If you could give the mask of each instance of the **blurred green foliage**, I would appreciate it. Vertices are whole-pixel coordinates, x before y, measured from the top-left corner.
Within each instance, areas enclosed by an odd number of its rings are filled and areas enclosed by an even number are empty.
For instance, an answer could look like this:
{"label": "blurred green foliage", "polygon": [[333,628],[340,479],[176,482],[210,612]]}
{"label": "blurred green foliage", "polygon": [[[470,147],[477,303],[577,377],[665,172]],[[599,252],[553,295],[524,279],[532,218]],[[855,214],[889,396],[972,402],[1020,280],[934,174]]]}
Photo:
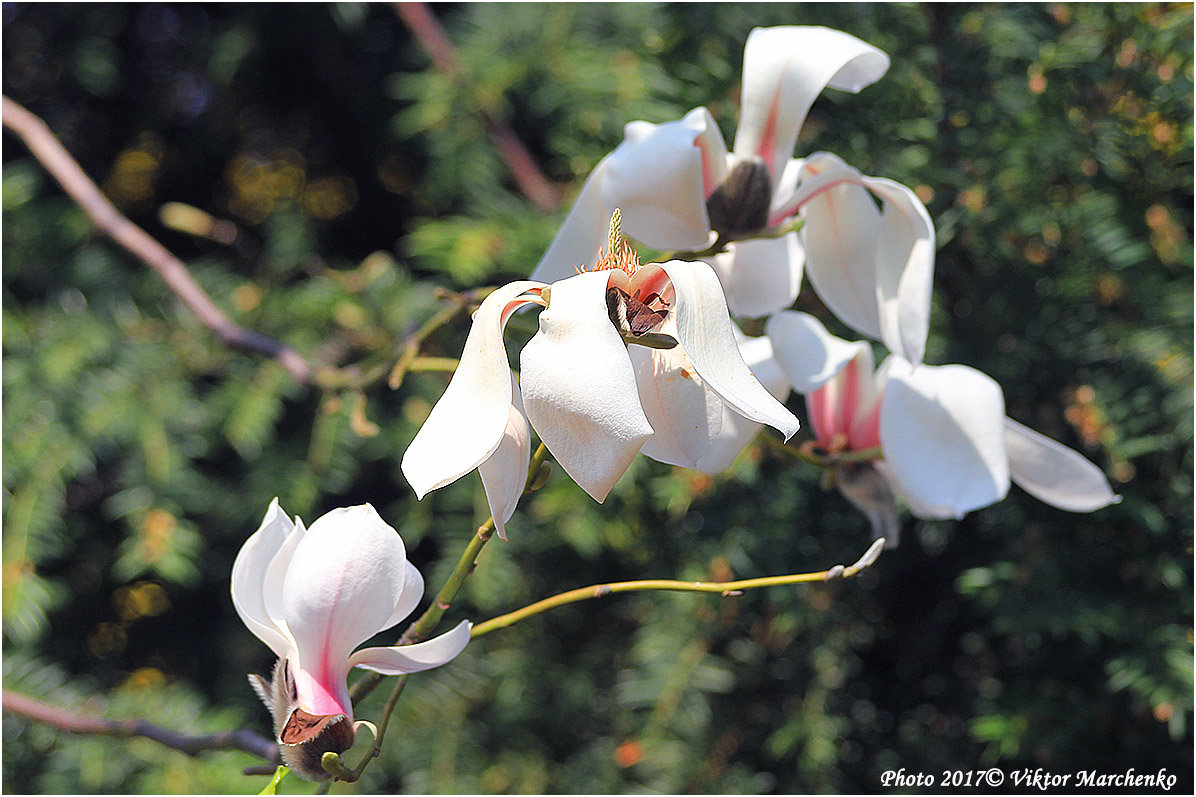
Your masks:
{"label": "blurred green foliage", "polygon": [[[435,8],[459,54],[462,81],[437,72],[388,5],[5,5],[3,91],[43,117],[118,206],[187,261],[194,275],[237,323],[287,342],[317,362],[386,375],[406,337],[437,310],[434,286],[463,289],[526,276],[555,232],[572,194],[633,118],[664,122],[702,104],[732,133],[744,39],[752,26],[819,23],[849,31],[891,54],[889,75],[857,96],[828,91],[812,108],[797,154],[822,150],[918,189],[939,229],[930,362],[974,365],[1004,386],[1009,415],[1081,451],[1105,469],[1124,501],[1092,515],[1064,514],[1021,493],[957,522],[906,522],[902,545],[859,580],[726,598],[649,592],[575,604],[482,638],[449,666],[411,679],[378,764],[368,769],[359,790],[466,792],[877,792],[885,769],[928,772],[978,767],[1168,771],[1192,787],[1192,5],[476,4]],[[334,506],[370,501],[398,528],[430,585],[439,586],[486,509],[476,476],[416,501],[397,468],[400,455],[446,383],[445,373],[411,373],[397,392],[377,378],[356,389],[300,387],[273,361],[223,348],[142,265],[99,235],[13,136],[5,136],[3,179],[4,686],[71,710],[148,719],[186,733],[270,724],[243,677],[270,668],[270,653],[239,623],[227,595],[230,562],[273,496],[309,521]],[[602,506],[558,473],[514,517],[508,543],[491,543],[449,617],[481,620],[576,585],[640,577],[740,578],[816,569],[854,560],[867,544],[868,523],[812,471],[755,446],[717,480],[640,459]],[[71,736],[4,714],[4,790],[15,792],[239,792],[261,790],[269,778],[240,775],[252,757],[234,752],[191,758],[148,742]],[[478,111],[504,115],[566,200],[556,215],[541,214],[518,195]],[[198,237],[160,211],[167,202],[183,202],[219,220]],[[460,319],[428,340],[424,354],[456,357],[466,333]],[[797,305],[833,323],[807,285]],[[358,716],[375,719],[384,696],[372,694]],[[312,790],[289,776],[281,789]]]}

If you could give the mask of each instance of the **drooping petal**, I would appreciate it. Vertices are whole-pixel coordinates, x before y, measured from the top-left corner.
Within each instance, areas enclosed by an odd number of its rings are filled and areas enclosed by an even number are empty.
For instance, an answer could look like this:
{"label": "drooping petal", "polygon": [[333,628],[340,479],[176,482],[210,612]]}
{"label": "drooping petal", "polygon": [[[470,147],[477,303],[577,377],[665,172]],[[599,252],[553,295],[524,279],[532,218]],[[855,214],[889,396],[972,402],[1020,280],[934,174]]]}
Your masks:
{"label": "drooping petal", "polygon": [[775,185],[781,168],[793,152],[801,125],[816,98],[826,86],[855,93],[883,76],[889,65],[888,55],[849,34],[823,27],[805,26],[756,28],[750,33],[745,47],[741,112],[733,150],[738,157],[758,155],[765,160]]}
{"label": "drooping petal", "polygon": [[[658,461],[693,469],[721,429],[723,410],[723,402],[704,385],[692,363],[681,346],[663,350],[632,345],[627,348],[635,372],[640,404],[654,432],[642,446],[641,453]],[[662,333],[675,335],[675,326],[671,316],[660,329]]]}
{"label": "drooping petal", "polygon": [[[711,233],[707,215],[704,172],[716,180],[720,165],[725,169],[725,147],[720,151],[721,138],[713,119],[705,108],[697,108],[680,120],[659,124],[632,122],[625,127],[625,140],[610,156],[602,182],[602,197],[609,214],[617,207],[621,209],[623,231],[630,238],[660,250],[698,250],[707,245]],[[704,147],[695,145],[700,138]]]}
{"label": "drooping petal", "polygon": [[885,538],[887,547],[894,547],[898,544],[900,528],[895,499],[888,480],[871,464],[860,464],[841,468],[838,472],[838,484],[840,492],[867,517],[872,528],[873,539]]}
{"label": "drooping petal", "polygon": [[736,342],[734,330],[718,278],[709,265],[701,261],[691,262],[674,260],[661,265],[669,277],[676,295],[669,313],[675,317],[680,344],[709,388],[732,409],[751,420],[773,426],[788,439],[800,428],[797,419],[759,383],[743,360]]}
{"label": "drooping petal", "polygon": [[597,164],[586,179],[569,212],[552,242],[531,274],[531,279],[546,283],[551,283],[568,277],[576,273],[576,267],[593,263],[597,258],[599,249],[606,244],[612,210],[607,209],[603,196],[602,184],[606,174],[611,156],[609,155]]}
{"label": "drooping petal", "polygon": [[1120,497],[1115,495],[1100,469],[1077,452],[1008,418],[1004,418],[1005,438],[1013,481],[1036,498],[1064,510],[1076,512],[1090,512],[1120,501]]}
{"label": "drooping petal", "polygon": [[506,540],[505,524],[513,514],[526,483],[531,454],[531,438],[530,429],[524,411],[521,392],[513,374],[511,374],[511,392],[512,400],[506,429],[499,445],[491,456],[479,465],[479,471],[497,533],[500,539]]}
{"label": "drooping petal", "polygon": [[804,199],[802,210],[805,223],[800,232],[806,249],[806,272],[817,294],[840,320],[869,337],[882,339],[878,305],[877,267],[878,249],[882,241],[881,214],[867,190],[859,185],[860,174],[833,155],[820,154],[808,158],[804,168],[803,185],[808,176],[816,179],[821,189]]}
{"label": "drooping petal", "polygon": [[517,281],[499,288],[486,297],[476,313],[458,366],[448,386],[404,454],[401,465],[402,471],[419,498],[475,469],[492,455],[504,438],[508,425],[512,402],[510,369],[503,341],[505,322],[515,308],[529,301],[517,298],[530,288],[542,287],[539,282]]}
{"label": "drooping petal", "polygon": [[[771,316],[764,330],[771,341],[777,363],[795,391],[806,394],[816,390],[841,371],[847,363],[869,346],[863,341],[850,342],[832,335],[818,319],[808,314],[794,311],[783,311]],[[872,368],[869,361],[868,372]]]}
{"label": "drooping petal", "polygon": [[737,316],[753,318],[766,316],[791,305],[798,295],[802,278],[805,255],[797,233],[790,233],[778,238],[765,238],[742,241],[728,245],[727,251],[714,256],[709,261],[718,274],[724,289],[729,310]]}
{"label": "drooping petal", "polygon": [[881,406],[880,429],[884,453],[892,475],[904,491],[921,503],[950,507],[958,516],[1003,499],[1009,488],[1010,480],[1004,433],[1004,404],[1002,390],[991,378],[974,369],[959,365],[935,366],[913,366],[893,354]]}
{"label": "drooping petal", "polygon": [[280,508],[279,502],[276,497],[270,504],[259,529],[245,541],[235,560],[231,572],[231,594],[235,610],[252,633],[264,642],[280,658],[285,656],[291,644],[285,632],[280,629],[266,608],[265,593],[274,588],[281,594],[282,583],[273,584],[267,578],[267,571],[274,558],[294,534],[295,525]]}
{"label": "drooping petal", "polygon": [[[356,646],[383,629],[404,597],[404,585],[408,571],[404,546],[399,534],[380,517],[371,505],[334,509],[314,522],[296,549],[282,590],[287,623],[297,645],[299,667],[309,675],[316,686],[332,693],[343,683],[349,655]],[[329,713],[316,706],[306,708],[316,714]]]}
{"label": "drooping petal", "polygon": [[[707,474],[715,474],[731,466],[738,455],[755,437],[763,427],[722,405],[722,421],[720,431],[696,465],[696,469]],[[744,361],[757,379],[773,397],[783,403],[790,391],[789,383],[774,357],[772,343],[767,336],[751,338],[737,334],[737,342]]]}
{"label": "drooping petal", "polygon": [[450,631],[426,641],[410,645],[363,648],[352,655],[349,661],[350,667],[359,667],[387,675],[398,675],[426,670],[446,664],[463,651],[469,641],[472,624],[468,621],[463,621]]}
{"label": "drooping petal", "polygon": [[913,363],[920,362],[924,355],[929,323],[935,250],[935,230],[928,212],[921,201],[911,189],[894,181],[881,178],[864,177],[863,181],[867,188],[882,199],[881,228],[877,264],[878,307],[882,341],[890,351],[900,354]]}
{"label": "drooping petal", "polygon": [[633,369],[624,343],[607,316],[606,290],[609,271],[586,272],[551,285],[550,305],[539,315],[540,330],[521,351],[521,386],[528,420],[564,470],[595,499],[601,503],[653,431],[640,405]]}
{"label": "drooping petal", "polygon": [[401,593],[393,611],[381,627],[380,631],[393,626],[413,613],[422,598],[424,590],[424,581],[420,572],[409,560],[406,564],[406,572]]}

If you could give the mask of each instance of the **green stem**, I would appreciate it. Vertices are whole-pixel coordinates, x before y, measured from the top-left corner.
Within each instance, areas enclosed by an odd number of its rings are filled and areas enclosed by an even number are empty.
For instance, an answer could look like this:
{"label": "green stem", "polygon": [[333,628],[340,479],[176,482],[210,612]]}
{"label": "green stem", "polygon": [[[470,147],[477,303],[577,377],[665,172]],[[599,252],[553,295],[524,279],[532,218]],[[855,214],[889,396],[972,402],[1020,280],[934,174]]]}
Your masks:
{"label": "green stem", "polygon": [[476,625],[472,629],[471,638],[476,638],[554,608],[615,593],[656,590],[715,593],[725,596],[737,595],[744,590],[764,587],[819,582],[854,576],[874,563],[884,546],[884,538],[875,541],[858,561],[849,567],[838,565],[827,570],[817,572],[766,577],[726,582],[693,582],[660,579],[617,582],[588,586],[561,593]]}

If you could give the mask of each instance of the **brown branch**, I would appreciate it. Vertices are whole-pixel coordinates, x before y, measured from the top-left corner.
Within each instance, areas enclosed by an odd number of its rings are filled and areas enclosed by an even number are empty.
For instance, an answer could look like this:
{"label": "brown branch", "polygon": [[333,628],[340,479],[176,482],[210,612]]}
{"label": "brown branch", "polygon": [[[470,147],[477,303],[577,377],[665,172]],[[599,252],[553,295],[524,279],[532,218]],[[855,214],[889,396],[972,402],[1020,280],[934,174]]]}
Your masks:
{"label": "brown branch", "polygon": [[80,735],[106,735],[118,738],[143,737],[193,757],[207,750],[236,750],[248,753],[272,763],[279,763],[278,745],[248,729],[190,736],[138,719],[115,720],[95,715],[77,714],[5,689],[2,694],[4,710],[30,720],[48,725],[58,730]]}
{"label": "brown branch", "polygon": [[308,382],[314,369],[295,349],[259,333],[241,328],[230,320],[194,279],[183,262],[147,233],[118,211],[52,133],[44,121],[5,95],[3,101],[3,125],[21,138],[33,155],[85,212],[102,232],[157,272],[181,301],[225,344],[231,347],[268,355],[278,360],[297,381]]}
{"label": "brown branch", "polygon": [[543,213],[552,213],[559,207],[560,193],[544,176],[529,153],[505,119],[495,111],[481,106],[469,90],[466,79],[457,59],[455,51],[435,17],[424,2],[399,2],[394,4],[398,15],[431,59],[435,67],[453,79],[475,106],[488,133],[522,193]]}

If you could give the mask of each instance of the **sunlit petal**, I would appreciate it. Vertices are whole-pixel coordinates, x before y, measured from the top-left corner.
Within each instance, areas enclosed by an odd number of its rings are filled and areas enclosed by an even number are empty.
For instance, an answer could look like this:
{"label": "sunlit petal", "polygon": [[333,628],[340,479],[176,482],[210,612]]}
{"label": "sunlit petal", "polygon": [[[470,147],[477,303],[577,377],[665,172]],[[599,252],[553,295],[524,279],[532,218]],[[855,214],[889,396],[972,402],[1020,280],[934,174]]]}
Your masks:
{"label": "sunlit petal", "polygon": [[602,184],[612,156],[608,155],[591,171],[554,239],[531,274],[531,279],[547,283],[551,283],[568,277],[576,273],[577,267],[593,263],[596,259],[600,248],[605,245],[612,211],[607,209],[603,196]]}
{"label": "sunlit petal", "polygon": [[821,154],[807,159],[804,173],[828,181],[820,191],[805,201],[802,211],[805,223],[801,230],[806,252],[806,272],[817,294],[840,320],[864,334],[879,340],[881,335],[878,305],[877,262],[882,230],[880,210],[866,189],[859,185],[860,174],[833,155]]}
{"label": "sunlit petal", "polygon": [[881,231],[876,264],[881,339],[890,351],[901,354],[912,363],[920,362],[924,354],[929,323],[935,250],[935,230],[929,214],[920,199],[908,187],[887,179],[864,177],[864,185],[882,200]]}
{"label": "sunlit petal", "polygon": [[729,245],[727,251],[710,259],[723,285],[729,310],[737,316],[752,318],[763,317],[792,305],[799,292],[803,271],[804,251],[797,233],[790,233],[778,238],[766,238],[742,241]]}
{"label": "sunlit petal", "polygon": [[463,651],[469,641],[472,624],[468,621],[463,621],[450,631],[427,641],[410,645],[364,648],[353,654],[349,660],[349,666],[367,669],[386,675],[398,675],[416,672],[440,666],[450,661]]}
{"label": "sunlit petal", "polygon": [[413,613],[423,596],[424,588],[424,581],[418,569],[411,563],[407,561],[401,594],[390,617],[385,621],[380,630],[394,626]]}
{"label": "sunlit petal", "polygon": [[499,445],[492,455],[478,467],[498,537],[506,539],[505,524],[513,514],[526,482],[531,454],[531,439],[530,428],[524,413],[521,391],[512,373],[511,378],[512,403],[505,432]]}
{"label": "sunlit petal", "polygon": [[334,509],[314,522],[296,549],[285,577],[283,596],[286,620],[298,648],[300,665],[320,683],[334,682],[353,648],[384,628],[403,596],[407,567],[404,545],[398,533],[381,518],[371,505]]}
{"label": "sunlit petal", "polygon": [[521,352],[521,384],[527,418],[563,469],[596,500],[602,502],[653,430],[640,407],[634,372],[624,343],[608,318],[605,298],[608,272],[587,272],[552,285],[550,304],[539,316],[539,331]]}
{"label": "sunlit petal", "polygon": [[[861,341],[848,342],[829,333],[818,319],[806,313],[783,311],[772,316],[766,324],[766,333],[771,340],[776,361],[795,391],[805,394],[816,390],[841,371],[846,364],[869,346]],[[867,369],[871,372],[871,357]]]}
{"label": "sunlit petal", "polygon": [[419,498],[473,470],[492,455],[504,438],[508,425],[512,402],[510,369],[503,341],[503,329],[510,312],[525,300],[517,298],[530,288],[540,287],[540,282],[518,281],[499,288],[486,297],[476,313],[458,366],[448,386],[404,454],[401,465],[403,473]]}
{"label": "sunlit petal", "polygon": [[[248,628],[280,657],[285,656],[291,641],[271,617],[265,602],[265,591],[270,588],[266,576],[270,564],[296,530],[294,524],[280,508],[279,502],[276,497],[270,504],[259,529],[243,544],[233,564],[231,575],[231,594],[235,610]],[[280,593],[282,584],[273,585]]]}
{"label": "sunlit petal", "polygon": [[[764,427],[721,405],[722,420],[719,434],[711,442],[705,453],[698,461],[696,469],[709,474],[717,473],[729,467],[738,455]],[[771,395],[783,403],[790,391],[789,383],[773,356],[772,342],[766,336],[749,338],[737,334],[740,352],[752,373]]]}
{"label": "sunlit petal", "polygon": [[670,261],[661,265],[669,277],[675,292],[675,298],[670,312],[674,314],[680,343],[704,381],[729,407],[751,420],[773,426],[787,439],[799,429],[797,419],[756,380],[741,356],[718,278],[709,265],[703,262]]}
{"label": "sunlit petal", "polygon": [[950,507],[958,516],[1003,499],[1009,489],[1010,477],[1004,437],[1004,404],[1002,390],[991,378],[974,369],[959,365],[913,367],[893,356],[897,364],[890,369],[881,408],[880,429],[885,459],[891,467],[891,474],[904,491],[921,503]]}
{"label": "sunlit petal", "polygon": [[1122,500],[1113,491],[1100,469],[1077,452],[1006,417],[1005,422],[1005,439],[1013,481],[1036,498],[1059,508],[1076,512],[1091,512]]}
{"label": "sunlit petal", "polygon": [[813,26],[782,26],[755,29],[749,34],[744,55],[741,113],[733,150],[740,157],[758,155],[764,158],[775,183],[781,167],[793,152],[800,128],[812,103],[826,86],[855,93],[880,78],[889,67],[889,59],[883,52],[844,32]]}
{"label": "sunlit petal", "polygon": [[[654,433],[643,445],[640,452],[659,461],[683,467],[694,468],[722,427],[723,402],[704,385],[681,345],[665,351],[632,345],[628,350],[635,372],[640,403]],[[665,334],[675,334],[671,317],[660,330]]]}

